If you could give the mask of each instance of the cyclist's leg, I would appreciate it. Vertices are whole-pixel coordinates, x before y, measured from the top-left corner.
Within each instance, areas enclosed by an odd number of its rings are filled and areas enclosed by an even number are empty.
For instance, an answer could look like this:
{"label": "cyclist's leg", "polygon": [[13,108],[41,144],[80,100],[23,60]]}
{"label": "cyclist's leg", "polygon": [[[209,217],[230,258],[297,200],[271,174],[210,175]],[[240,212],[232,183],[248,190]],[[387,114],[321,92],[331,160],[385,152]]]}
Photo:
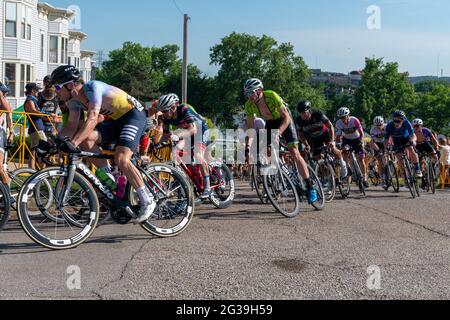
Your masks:
{"label": "cyclist's leg", "polygon": [[415,169],[417,177],[421,178],[423,175],[421,167],[419,161],[419,157],[416,151],[413,146],[409,146],[406,150],[409,158],[411,162]]}
{"label": "cyclist's leg", "polygon": [[120,119],[118,122],[120,129],[118,132],[120,132],[115,155],[115,163],[127,178],[129,182],[134,188],[136,190],[141,208],[138,219],[135,221],[138,223],[142,223],[148,220],[156,207],[156,204],[150,191],[145,185],[144,181],[139,171],[131,161],[133,154],[138,149],[139,139],[144,133],[147,122],[145,113],[135,109],[133,109]]}

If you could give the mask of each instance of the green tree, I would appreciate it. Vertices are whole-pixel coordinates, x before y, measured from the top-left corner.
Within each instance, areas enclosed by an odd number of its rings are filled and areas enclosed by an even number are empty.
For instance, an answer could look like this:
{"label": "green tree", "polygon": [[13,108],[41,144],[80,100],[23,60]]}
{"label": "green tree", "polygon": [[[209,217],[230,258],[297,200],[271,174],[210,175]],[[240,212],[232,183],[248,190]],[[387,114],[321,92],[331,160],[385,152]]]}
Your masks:
{"label": "green tree", "polygon": [[389,118],[393,112],[398,109],[409,111],[413,109],[416,102],[415,100],[414,87],[408,80],[408,74],[398,72],[398,63],[384,63],[382,59],[374,59],[366,58],[366,65],[363,74],[362,84],[357,90],[355,100],[356,107],[353,113],[361,118],[366,125],[370,125],[374,117],[380,115]]}
{"label": "green tree", "polygon": [[276,40],[266,35],[261,37],[245,34],[234,33],[222,39],[221,43],[211,48],[211,64],[219,66],[218,74],[214,80],[214,102],[208,103],[213,107],[218,121],[224,124],[231,125],[233,121],[233,117],[239,115],[243,110],[243,103],[242,88],[246,80],[253,77],[260,78],[268,89],[278,92],[293,109],[299,101],[308,98],[313,100],[320,107],[324,107],[328,104],[320,93],[311,88],[309,81],[309,70],[301,57],[295,55],[293,46],[288,43],[278,44]]}
{"label": "green tree", "polygon": [[170,45],[159,48],[153,47],[154,48],[144,47],[137,43],[125,42],[121,48],[110,52],[108,61],[104,62],[102,69],[97,73],[97,79],[118,87],[140,100],[146,100],[156,97],[161,94],[161,88],[164,86],[166,79],[171,72],[182,65],[176,55],[179,48],[175,45]]}

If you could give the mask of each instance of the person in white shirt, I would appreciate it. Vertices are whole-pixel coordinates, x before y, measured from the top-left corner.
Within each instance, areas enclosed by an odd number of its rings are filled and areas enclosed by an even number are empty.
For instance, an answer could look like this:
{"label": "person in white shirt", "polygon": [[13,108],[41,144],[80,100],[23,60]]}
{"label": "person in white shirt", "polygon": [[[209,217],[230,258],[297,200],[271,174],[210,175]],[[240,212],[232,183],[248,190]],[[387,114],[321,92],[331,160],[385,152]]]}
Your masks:
{"label": "person in white shirt", "polygon": [[450,148],[447,137],[443,135],[439,135],[437,138],[439,145],[438,147],[440,151],[441,155],[440,161],[437,166],[436,170],[437,172],[436,177],[440,177],[442,172],[443,166],[450,166]]}

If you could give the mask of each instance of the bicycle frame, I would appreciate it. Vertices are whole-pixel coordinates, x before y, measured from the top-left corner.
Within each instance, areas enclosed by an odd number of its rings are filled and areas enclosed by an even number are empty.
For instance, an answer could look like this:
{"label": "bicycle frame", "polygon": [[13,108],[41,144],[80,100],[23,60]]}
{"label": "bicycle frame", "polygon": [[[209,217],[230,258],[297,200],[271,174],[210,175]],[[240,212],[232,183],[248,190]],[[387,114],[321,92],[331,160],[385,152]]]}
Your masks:
{"label": "bicycle frame", "polygon": [[[70,191],[70,189],[73,183],[76,172],[78,172],[103,194],[113,207],[123,209],[133,218],[137,217],[133,211],[129,203],[117,197],[116,196],[113,191],[103,184],[89,168],[89,167],[82,162],[82,158],[113,159],[113,156],[109,155],[82,152],[78,155],[73,154],[69,155],[69,165],[62,167],[64,171],[68,171],[68,176],[65,178],[64,185],[62,192],[63,196],[58,200],[58,208],[62,208],[65,201]],[[145,177],[144,181],[152,194],[156,199],[160,194],[166,196],[165,192],[154,179],[143,170],[141,168],[137,167],[140,173]],[[147,184],[149,180],[152,185]],[[157,189],[155,193],[154,187]]]}

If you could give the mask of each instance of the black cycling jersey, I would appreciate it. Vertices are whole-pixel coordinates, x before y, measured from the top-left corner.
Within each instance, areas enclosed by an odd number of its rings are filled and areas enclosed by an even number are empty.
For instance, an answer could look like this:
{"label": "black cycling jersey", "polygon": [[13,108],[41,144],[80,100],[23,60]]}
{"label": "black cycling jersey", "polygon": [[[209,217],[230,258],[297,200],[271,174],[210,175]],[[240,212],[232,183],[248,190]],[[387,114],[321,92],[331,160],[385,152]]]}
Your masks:
{"label": "black cycling jersey", "polygon": [[320,111],[313,111],[310,120],[306,121],[299,116],[296,120],[297,129],[304,134],[306,138],[316,138],[321,136],[325,133],[328,132],[328,128],[325,126],[329,121],[325,114]]}

